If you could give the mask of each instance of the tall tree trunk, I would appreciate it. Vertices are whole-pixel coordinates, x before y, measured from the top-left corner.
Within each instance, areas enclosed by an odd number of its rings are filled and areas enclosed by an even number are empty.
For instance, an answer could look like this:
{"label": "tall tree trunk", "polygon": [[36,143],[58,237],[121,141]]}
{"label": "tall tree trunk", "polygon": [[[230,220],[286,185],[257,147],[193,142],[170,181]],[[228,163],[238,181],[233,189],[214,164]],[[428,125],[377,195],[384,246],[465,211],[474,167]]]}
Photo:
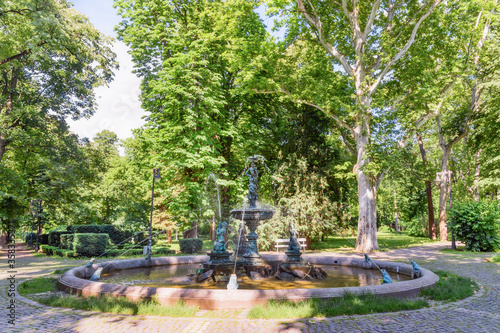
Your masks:
{"label": "tall tree trunk", "polygon": [[168,231],[167,229],[167,240],[168,244],[172,244],[172,232],[170,228]]}
{"label": "tall tree trunk", "polygon": [[474,199],[475,201],[479,201],[479,185],[480,167],[479,160],[482,149],[478,149],[480,150],[475,154],[475,169],[473,187],[473,191]]}
{"label": "tall tree trunk", "polygon": [[1,164],[4,155],[6,151],[7,144],[7,140],[5,140],[1,135],[0,138],[0,162]]}
{"label": "tall tree trunk", "polygon": [[398,218],[397,201],[397,192],[395,188],[394,190],[394,206],[395,224],[395,228],[396,232],[399,232]]}
{"label": "tall tree trunk", "polygon": [[447,177],[450,177],[443,174],[448,171],[448,165],[449,157],[451,153],[451,147],[447,146],[442,147],[443,153],[441,164],[441,175],[440,190],[439,213],[440,241],[447,241],[448,239],[447,226],[446,222],[447,214],[447,204],[448,184]]}
{"label": "tall tree trunk", "polygon": [[[426,183],[426,192],[428,208],[428,216],[429,234],[429,238],[434,240],[438,237],[436,235],[434,215],[434,210],[432,196],[432,191],[431,182],[428,178],[425,183]],[[418,141],[422,159],[425,166],[428,166],[425,149],[423,145],[423,141],[420,133],[417,133]]]}
{"label": "tall tree trunk", "polygon": [[[361,118],[361,123],[354,130],[356,139],[357,157],[357,170],[359,215],[358,220],[358,233],[356,241],[356,251],[369,252],[378,249],[377,232],[377,210],[376,212],[378,182],[376,178],[364,172],[363,168],[365,164],[369,162],[369,158],[365,155],[370,136],[369,120],[370,116],[364,114]],[[366,99],[363,100],[364,104],[369,107],[370,101],[370,97],[366,95]]]}

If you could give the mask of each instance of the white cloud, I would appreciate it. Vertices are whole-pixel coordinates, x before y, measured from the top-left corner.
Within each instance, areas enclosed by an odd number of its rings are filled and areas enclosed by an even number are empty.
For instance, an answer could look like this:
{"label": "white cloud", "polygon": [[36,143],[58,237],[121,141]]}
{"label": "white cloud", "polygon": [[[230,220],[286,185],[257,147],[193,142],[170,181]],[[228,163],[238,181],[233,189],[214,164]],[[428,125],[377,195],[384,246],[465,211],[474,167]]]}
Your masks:
{"label": "white cloud", "polygon": [[114,41],[113,50],[117,55],[117,60],[120,66],[119,70],[115,71],[115,77],[108,87],[101,87],[95,88],[95,92],[97,99],[97,109],[94,115],[89,119],[82,119],[75,121],[67,119],[70,129],[81,138],[86,137],[92,139],[99,132],[106,129],[115,132],[121,140],[132,136],[132,130],[141,126],[145,123],[141,117],[145,115],[144,111],[139,100],[140,88],[140,79],[132,73],[133,67],[132,57],[127,53],[128,48],[122,41]]}

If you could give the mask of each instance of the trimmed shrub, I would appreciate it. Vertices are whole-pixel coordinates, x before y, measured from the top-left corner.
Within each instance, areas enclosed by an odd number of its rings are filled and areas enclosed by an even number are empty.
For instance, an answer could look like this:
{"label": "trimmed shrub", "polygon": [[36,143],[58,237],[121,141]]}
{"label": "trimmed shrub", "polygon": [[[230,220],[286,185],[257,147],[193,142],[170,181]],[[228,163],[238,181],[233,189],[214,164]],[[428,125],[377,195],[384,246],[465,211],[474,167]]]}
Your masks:
{"label": "trimmed shrub", "polygon": [[73,225],[67,226],[67,231],[73,233],[95,233],[97,234],[102,233],[106,233],[109,237],[113,244],[118,244],[124,241],[133,235],[132,231],[127,230],[123,230],[113,225],[98,225],[92,224],[90,225]]}
{"label": "trimmed shrub", "polygon": [[48,240],[48,244],[52,246],[59,247],[60,245],[60,236],[64,234],[68,234],[71,232],[65,231],[50,231],[49,233]]}
{"label": "trimmed shrub", "polygon": [[54,250],[58,249],[59,248],[48,245],[41,245],[40,248],[44,254],[49,255],[54,255]]}
{"label": "trimmed shrub", "polygon": [[66,249],[73,250],[73,246],[74,234],[64,234],[60,236],[60,248],[62,249]]}
{"label": "trimmed shrub", "polygon": [[480,202],[473,201],[469,202],[456,204],[450,214],[450,221],[447,226],[454,232],[456,239],[464,242],[468,250],[476,252],[490,252],[494,251],[500,247],[500,238],[499,234],[500,220],[500,208],[497,204],[490,202]]}
{"label": "trimmed shrub", "polygon": [[70,257],[74,257],[74,253],[75,254],[73,250],[62,249],[60,248],[55,248],[53,251],[54,254],[61,257],[65,257],[69,258]]}
{"label": "trimmed shrub", "polygon": [[175,251],[168,248],[159,248],[155,249],[152,249],[152,253],[154,254],[158,254],[158,255],[162,254],[167,255],[171,254],[175,254]]}
{"label": "trimmed shrub", "polygon": [[109,235],[102,233],[75,233],[73,241],[73,249],[76,256],[95,257],[100,255],[105,252],[106,246],[109,240]]}
{"label": "trimmed shrub", "polygon": [[30,237],[32,237],[33,243],[33,245],[36,241],[36,233],[32,232],[28,232],[24,234],[24,240],[28,245],[30,242]]}
{"label": "trimmed shrub", "polygon": [[41,244],[48,245],[48,236],[50,235],[46,234],[40,234],[39,237],[39,243]]}
{"label": "trimmed shrub", "polygon": [[201,251],[203,247],[203,241],[198,238],[194,239],[190,238],[188,239],[180,239],[179,241],[180,251],[183,253],[189,254],[196,253]]}

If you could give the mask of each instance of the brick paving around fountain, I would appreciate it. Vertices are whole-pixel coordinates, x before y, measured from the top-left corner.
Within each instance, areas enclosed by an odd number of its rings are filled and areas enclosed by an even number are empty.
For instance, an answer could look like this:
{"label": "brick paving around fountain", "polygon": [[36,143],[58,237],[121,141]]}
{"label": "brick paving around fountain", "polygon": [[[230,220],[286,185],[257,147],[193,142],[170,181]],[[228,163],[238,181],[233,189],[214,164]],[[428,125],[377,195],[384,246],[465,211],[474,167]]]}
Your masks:
{"label": "brick paving around fountain", "polygon": [[[3,250],[0,265],[0,321],[0,332],[121,332],[306,332],[489,332],[500,332],[500,264],[485,262],[486,254],[456,253],[445,253],[437,251],[450,244],[444,243],[435,243],[430,245],[381,252],[370,255],[374,259],[400,261],[415,260],[420,266],[433,270],[445,270],[472,278],[481,284],[482,288],[476,295],[461,301],[418,310],[370,315],[346,316],[327,318],[267,320],[246,319],[247,310],[223,310],[211,311],[201,310],[192,318],[178,318],[147,316],[119,315],[49,307],[16,295],[16,326],[7,323],[8,315],[7,305],[10,299],[6,292],[9,284],[7,270],[7,252]],[[19,243],[16,248],[16,278],[17,282],[30,278],[49,274],[57,269],[77,266],[85,264],[87,260],[55,259],[35,256]],[[361,257],[361,254],[340,254],[345,256]],[[317,255],[339,255],[319,253]]]}

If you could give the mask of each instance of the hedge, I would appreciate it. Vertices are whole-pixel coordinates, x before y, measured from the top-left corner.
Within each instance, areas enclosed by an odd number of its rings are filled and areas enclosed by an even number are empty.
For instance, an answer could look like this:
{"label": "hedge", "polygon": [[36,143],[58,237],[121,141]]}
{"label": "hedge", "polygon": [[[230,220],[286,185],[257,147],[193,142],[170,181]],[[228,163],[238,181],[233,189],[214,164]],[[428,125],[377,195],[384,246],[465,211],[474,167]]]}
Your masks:
{"label": "hedge", "polygon": [[53,246],[47,245],[41,245],[40,248],[44,254],[49,255],[54,255],[54,250],[58,249],[58,248]]}
{"label": "hedge", "polygon": [[68,234],[71,232],[65,231],[53,231],[49,232],[48,240],[48,244],[52,246],[59,247],[60,245],[60,236],[64,234]]}
{"label": "hedge", "polygon": [[108,234],[102,233],[75,233],[73,241],[73,249],[76,256],[95,257],[100,255],[105,252],[106,246],[109,242],[109,238]]}
{"label": "hedge", "polygon": [[24,237],[24,241],[29,244],[30,242],[30,236],[32,236],[33,244],[36,242],[36,233],[32,232],[29,232],[25,233]]}
{"label": "hedge", "polygon": [[76,234],[65,234],[60,236],[60,248],[62,249],[66,249],[73,250],[73,245],[74,235]]}
{"label": "hedge", "polygon": [[58,256],[63,257],[73,257],[75,256],[75,252],[72,250],[70,250],[57,248],[53,250],[53,253]]}
{"label": "hedge", "polygon": [[103,233],[108,234],[109,237],[114,244],[118,244],[124,241],[133,235],[132,231],[127,230],[123,230],[113,225],[100,225],[92,224],[90,225],[71,225],[67,226],[67,231],[73,233],[94,233],[99,234]]}
{"label": "hedge", "polygon": [[203,247],[203,242],[201,239],[197,238],[193,239],[194,238],[190,238],[188,239],[180,239],[179,241],[180,251],[187,254],[190,254],[201,251]]}
{"label": "hedge", "polygon": [[[43,244],[46,245],[50,244],[48,242],[48,238],[49,234],[40,234],[39,237],[39,244]],[[36,237],[35,240],[36,242]]]}

